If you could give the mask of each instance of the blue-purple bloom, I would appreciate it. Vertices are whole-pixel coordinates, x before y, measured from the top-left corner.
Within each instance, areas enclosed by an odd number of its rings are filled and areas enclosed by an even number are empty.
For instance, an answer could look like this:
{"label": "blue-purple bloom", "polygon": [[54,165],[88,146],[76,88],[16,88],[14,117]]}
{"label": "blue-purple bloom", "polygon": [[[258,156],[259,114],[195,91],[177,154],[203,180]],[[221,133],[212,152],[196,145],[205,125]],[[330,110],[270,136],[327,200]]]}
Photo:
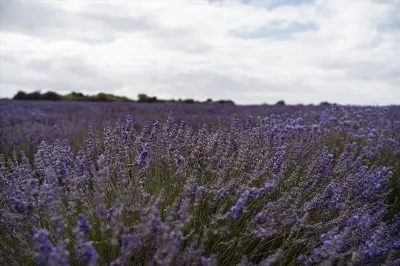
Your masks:
{"label": "blue-purple bloom", "polygon": [[141,147],[141,150],[140,148],[138,159],[136,161],[138,165],[143,165],[147,164],[148,160],[148,158],[149,150],[145,147]]}
{"label": "blue-purple bloom", "polygon": [[33,239],[36,252],[35,257],[36,262],[40,265],[48,265],[49,261],[51,255],[54,250],[54,247],[52,243],[49,238],[49,232],[45,229],[40,229],[34,234]]}
{"label": "blue-purple bloom", "polygon": [[84,242],[76,245],[76,255],[77,259],[81,261],[85,261],[89,265],[95,265],[95,264],[99,258],[99,256],[96,250],[90,242]]}
{"label": "blue-purple bloom", "polygon": [[[2,260],[0,264],[14,265],[35,260],[37,265],[104,264],[116,266],[139,264],[160,265],[213,265],[224,264],[245,266],[285,264],[322,265],[333,263],[359,265],[394,265],[400,261],[400,219],[397,196],[399,190],[400,108],[345,106],[326,104],[315,106],[237,106],[229,104],[204,103],[184,104],[108,103],[99,108],[98,104],[70,102],[58,104],[9,101],[0,103],[0,146],[5,155],[0,155],[0,219],[1,236],[9,246],[0,244]],[[167,115],[171,108],[176,116]],[[87,130],[87,139],[81,139]],[[104,134],[98,134],[102,127]]]}
{"label": "blue-purple bloom", "polygon": [[227,188],[223,187],[219,189],[218,189],[215,195],[215,200],[217,200],[217,201],[221,199],[226,195],[227,195],[228,191]]}

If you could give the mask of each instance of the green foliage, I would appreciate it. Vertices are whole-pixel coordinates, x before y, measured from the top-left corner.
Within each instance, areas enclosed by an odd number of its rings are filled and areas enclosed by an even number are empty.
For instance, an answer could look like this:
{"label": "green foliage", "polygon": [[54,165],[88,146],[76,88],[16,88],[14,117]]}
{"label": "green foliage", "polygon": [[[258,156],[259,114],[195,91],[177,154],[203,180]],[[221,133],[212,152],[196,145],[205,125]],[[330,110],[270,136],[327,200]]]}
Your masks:
{"label": "green foliage", "polygon": [[150,97],[145,94],[139,94],[138,97],[138,102],[145,102],[150,103],[159,102],[161,101],[157,100],[157,97]]}
{"label": "green foliage", "polygon": [[320,103],[320,106],[331,106],[332,104],[326,101],[324,101]]}
{"label": "green foliage", "polygon": [[186,99],[182,102],[187,103],[191,103],[189,104],[195,103],[195,100],[191,99]]}
{"label": "green foliage", "polygon": [[126,97],[116,96],[111,94],[101,93],[91,96],[80,93],[73,92],[64,96],[60,95],[55,92],[49,91],[43,94],[37,91],[31,93],[27,93],[20,91],[12,98],[15,100],[31,100],[54,101],[82,101],[105,102],[120,101],[124,102],[133,101]]}
{"label": "green foliage", "polygon": [[151,97],[145,94],[142,93],[138,95],[138,102],[149,103],[183,103],[187,104],[204,103],[211,103],[226,104],[230,104],[234,105],[235,103],[231,100],[222,100],[214,101],[210,98],[203,102],[189,98],[187,99],[182,99],[180,98],[176,100],[174,99],[170,99],[166,100],[162,99],[158,99],[157,97]]}
{"label": "green foliage", "polygon": [[22,91],[20,91],[12,98],[15,100],[51,100],[56,101],[61,99],[61,96],[54,92],[52,92],[50,91],[44,94],[41,94],[40,91],[35,91],[31,93],[26,93]]}
{"label": "green foliage", "polygon": [[221,104],[234,104],[234,102],[230,100],[219,100],[217,101],[216,102],[216,103]]}
{"label": "green foliage", "polygon": [[[103,102],[112,102],[116,101],[125,102],[130,102],[134,101],[126,97],[112,95],[112,94],[103,93],[99,93],[96,95],[85,95],[81,93],[73,92],[66,95],[60,95],[55,92],[49,91],[43,94],[39,90],[31,93],[27,93],[23,91],[19,91],[13,98],[13,100],[31,100],[54,101],[80,101]],[[146,94],[142,93],[138,95],[137,102],[146,103],[184,103],[188,104],[201,103],[235,104],[232,100],[219,100],[214,102],[211,98],[203,102],[189,98],[190,99],[159,99],[154,96],[149,96]]]}
{"label": "green foliage", "polygon": [[22,100],[27,99],[27,94],[25,92],[21,91],[20,91],[12,98],[15,100]]}
{"label": "green foliage", "polygon": [[43,100],[55,101],[59,101],[63,100],[63,97],[60,95],[54,92],[49,91],[42,95],[41,96]]}

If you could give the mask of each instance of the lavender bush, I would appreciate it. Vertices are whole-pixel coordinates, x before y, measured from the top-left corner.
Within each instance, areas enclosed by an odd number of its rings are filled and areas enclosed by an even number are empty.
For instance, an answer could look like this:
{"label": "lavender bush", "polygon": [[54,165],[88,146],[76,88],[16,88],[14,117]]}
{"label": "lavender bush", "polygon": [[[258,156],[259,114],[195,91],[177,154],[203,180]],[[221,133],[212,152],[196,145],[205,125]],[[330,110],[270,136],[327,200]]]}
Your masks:
{"label": "lavender bush", "polygon": [[[138,127],[133,116],[128,115],[112,124],[105,124],[101,133],[89,126],[84,144],[75,152],[67,139],[40,143],[31,161],[24,153],[8,158],[0,157],[0,248],[1,264],[8,265],[299,265],[399,265],[400,261],[400,132],[400,107],[371,108],[334,106],[325,108],[309,107],[275,107],[281,111],[261,107],[244,109],[232,106],[217,119],[208,117],[204,126],[190,115],[173,114]],[[254,110],[254,116],[246,115],[249,110]],[[235,110],[241,115],[228,115]]]}
{"label": "lavender bush", "polygon": [[[74,153],[78,152],[80,148],[85,142],[88,126],[92,127],[95,134],[97,130],[101,132],[108,124],[114,125],[117,119],[130,114],[133,118],[133,126],[136,131],[141,130],[144,124],[149,121],[153,121],[159,118],[162,122],[167,119],[169,111],[173,110],[178,120],[184,119],[186,124],[196,128],[205,124],[211,127],[217,125],[219,120],[226,120],[231,113],[235,113],[242,119],[249,115],[264,116],[274,113],[275,114],[302,112],[306,109],[301,106],[238,106],[226,104],[158,104],[111,102],[107,103],[79,102],[2,101],[1,101],[0,102],[0,152],[7,157],[11,157],[14,150],[24,150],[27,157],[31,159],[42,141],[52,143],[56,139],[66,140]],[[308,106],[307,111],[315,110],[320,108]]]}

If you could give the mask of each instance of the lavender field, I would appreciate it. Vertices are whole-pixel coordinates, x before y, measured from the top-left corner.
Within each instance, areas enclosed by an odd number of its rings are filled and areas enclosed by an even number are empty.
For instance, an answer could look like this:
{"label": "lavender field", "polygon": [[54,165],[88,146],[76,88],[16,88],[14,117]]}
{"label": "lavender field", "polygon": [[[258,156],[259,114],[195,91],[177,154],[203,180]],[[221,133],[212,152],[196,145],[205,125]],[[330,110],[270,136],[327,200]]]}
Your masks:
{"label": "lavender field", "polygon": [[0,233],[0,265],[292,265],[400,265],[400,107],[316,106],[239,106],[224,104],[160,104],[3,101],[0,105]]}

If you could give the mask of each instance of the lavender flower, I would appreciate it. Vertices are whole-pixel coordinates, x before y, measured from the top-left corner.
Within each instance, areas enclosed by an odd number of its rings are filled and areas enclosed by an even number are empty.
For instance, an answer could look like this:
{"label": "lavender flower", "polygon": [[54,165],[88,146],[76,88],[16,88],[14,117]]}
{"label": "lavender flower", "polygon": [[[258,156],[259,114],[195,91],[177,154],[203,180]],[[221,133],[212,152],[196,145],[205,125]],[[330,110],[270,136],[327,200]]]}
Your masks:
{"label": "lavender flower", "polygon": [[90,265],[96,265],[99,256],[96,250],[88,239],[89,235],[89,231],[91,226],[89,221],[87,217],[83,215],[80,215],[77,225],[74,231],[76,235],[77,241],[75,248],[76,256],[79,261],[84,261]]}
{"label": "lavender flower", "polygon": [[265,211],[262,211],[260,212],[256,215],[254,219],[257,224],[261,224],[265,223],[267,219],[267,215],[266,215]]}
{"label": "lavender flower", "polygon": [[49,239],[49,232],[45,229],[40,229],[34,234],[33,238],[34,244],[36,251],[35,258],[36,262],[40,265],[48,265],[49,261],[51,255],[54,250],[54,246],[53,245]]}
{"label": "lavender flower", "polygon": [[215,195],[215,198],[213,198],[217,201],[221,199],[226,195],[227,195],[228,191],[227,188],[223,187],[219,189],[218,189]]}
{"label": "lavender flower", "polygon": [[89,231],[91,227],[89,220],[86,216],[82,215],[80,215],[78,219],[78,221],[77,226],[75,230],[76,234],[80,236],[80,238],[87,238],[89,233]]}
{"label": "lavender flower", "polygon": [[179,167],[183,165],[185,161],[184,157],[182,155],[178,155],[175,162],[177,167]]}
{"label": "lavender flower", "polygon": [[140,239],[133,233],[128,233],[126,232],[122,235],[121,240],[122,240],[121,251],[123,255],[123,256],[127,256],[129,254],[130,257],[141,245],[142,244]]}
{"label": "lavender flower", "polygon": [[249,199],[249,191],[247,190],[245,190],[240,196],[236,203],[230,210],[228,214],[228,217],[233,220],[238,220],[238,219],[243,213],[245,209],[247,200]]}
{"label": "lavender flower", "polygon": [[214,256],[208,257],[209,258],[202,256],[201,259],[201,265],[206,266],[214,266],[218,265],[218,261],[215,255]]}
{"label": "lavender flower", "polygon": [[97,252],[93,246],[90,242],[84,242],[76,245],[76,255],[77,259],[81,261],[85,261],[88,265],[96,265],[97,261],[99,258],[99,256]]}
{"label": "lavender flower", "polygon": [[148,158],[149,150],[147,148],[143,147],[141,147],[137,161],[136,161],[138,165],[143,165],[147,164],[148,160]]}
{"label": "lavender flower", "polygon": [[[324,104],[319,106],[238,106],[226,104],[185,104],[108,103],[103,105],[73,102],[63,103],[44,103],[3,101],[0,105],[0,148],[0,186],[0,195],[1,265],[17,265],[35,259],[37,265],[67,265],[75,263],[86,265],[108,264],[113,265],[239,265],[244,266],[285,264],[324,265],[336,264],[369,265],[397,265],[400,259],[400,219],[397,195],[399,190],[400,108],[345,106]],[[97,132],[93,128],[104,128],[104,138]],[[172,108],[176,118],[167,115]],[[68,228],[73,228],[73,237]]]}

